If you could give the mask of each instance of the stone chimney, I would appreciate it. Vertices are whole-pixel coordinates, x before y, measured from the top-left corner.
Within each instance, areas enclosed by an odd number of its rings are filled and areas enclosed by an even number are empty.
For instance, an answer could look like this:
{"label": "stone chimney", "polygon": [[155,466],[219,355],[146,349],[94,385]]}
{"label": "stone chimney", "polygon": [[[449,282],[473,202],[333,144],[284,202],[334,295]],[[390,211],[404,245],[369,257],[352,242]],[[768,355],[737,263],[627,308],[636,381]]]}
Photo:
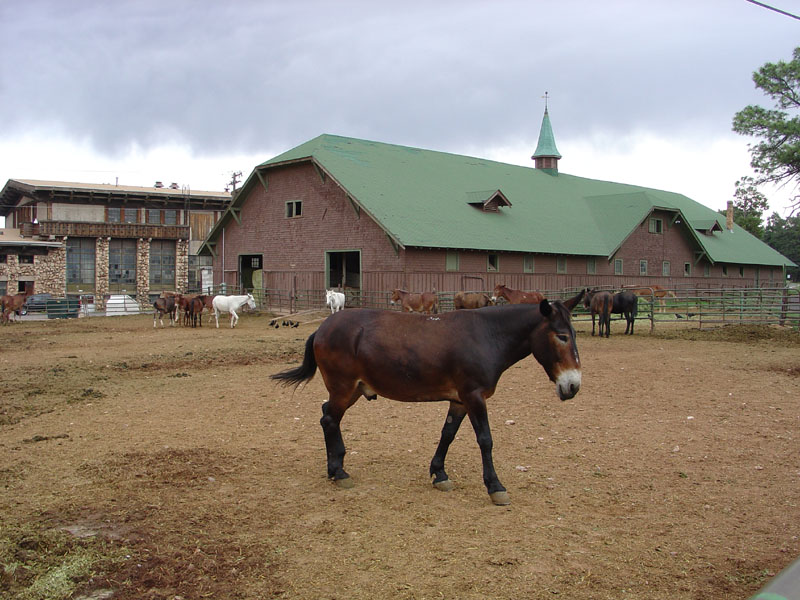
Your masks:
{"label": "stone chimney", "polygon": [[731,232],[733,232],[733,226],[734,222],[733,215],[734,214],[733,207],[733,201],[729,200],[727,203],[726,224],[727,229]]}

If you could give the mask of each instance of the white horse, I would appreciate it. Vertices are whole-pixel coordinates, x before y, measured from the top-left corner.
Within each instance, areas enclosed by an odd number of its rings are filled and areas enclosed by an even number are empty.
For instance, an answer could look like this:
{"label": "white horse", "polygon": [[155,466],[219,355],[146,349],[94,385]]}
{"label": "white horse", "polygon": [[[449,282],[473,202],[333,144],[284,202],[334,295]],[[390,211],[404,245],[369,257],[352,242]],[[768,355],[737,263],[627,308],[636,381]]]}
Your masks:
{"label": "white horse", "polygon": [[218,295],[214,297],[212,303],[217,328],[219,328],[219,314],[223,312],[229,312],[231,316],[231,328],[234,328],[239,318],[236,311],[245,305],[252,310],[257,308],[252,294],[245,294],[247,295],[225,296]]}
{"label": "white horse", "polygon": [[332,315],[333,314],[338,311],[343,309],[345,304],[345,293],[339,292],[332,290],[326,290],[326,305],[330,307]]}

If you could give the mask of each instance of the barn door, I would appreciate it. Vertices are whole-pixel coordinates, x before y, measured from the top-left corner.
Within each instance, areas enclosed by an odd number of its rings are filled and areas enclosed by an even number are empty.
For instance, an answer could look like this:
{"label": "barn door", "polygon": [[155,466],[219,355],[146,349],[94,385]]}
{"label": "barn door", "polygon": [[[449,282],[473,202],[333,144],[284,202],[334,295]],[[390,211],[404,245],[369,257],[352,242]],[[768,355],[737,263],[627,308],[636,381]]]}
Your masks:
{"label": "barn door", "polygon": [[241,293],[250,293],[255,289],[259,290],[262,289],[262,255],[240,255],[240,260],[239,269],[240,273]]}
{"label": "barn door", "polygon": [[361,291],[361,256],[359,250],[352,250],[348,251],[327,251],[325,255],[326,265],[326,288],[338,288],[344,291],[348,289],[355,291]]}

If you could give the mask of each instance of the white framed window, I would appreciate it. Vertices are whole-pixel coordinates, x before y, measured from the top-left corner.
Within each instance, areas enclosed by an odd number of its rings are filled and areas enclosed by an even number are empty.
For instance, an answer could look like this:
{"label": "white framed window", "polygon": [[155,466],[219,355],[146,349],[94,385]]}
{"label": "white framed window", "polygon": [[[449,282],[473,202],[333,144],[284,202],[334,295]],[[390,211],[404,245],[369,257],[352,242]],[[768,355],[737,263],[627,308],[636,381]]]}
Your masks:
{"label": "white framed window", "polygon": [[645,276],[647,275],[647,260],[640,260],[640,275]]}
{"label": "white framed window", "polygon": [[494,272],[499,271],[499,254],[487,254],[487,271]]}
{"label": "white framed window", "polygon": [[649,233],[656,234],[663,234],[663,220],[659,218],[649,218]]}
{"label": "white framed window", "polygon": [[535,273],[535,264],[534,255],[524,255],[523,262],[523,272],[528,273]]}
{"label": "white framed window", "polygon": [[557,274],[567,274],[567,261],[566,257],[557,257]]}
{"label": "white framed window", "polygon": [[587,274],[596,274],[596,258],[592,257],[588,257],[590,258],[587,258],[586,266],[586,270]]}
{"label": "white framed window", "polygon": [[446,271],[459,271],[459,256],[458,252],[454,251],[446,251]]}
{"label": "white framed window", "polygon": [[302,201],[297,200],[286,202],[286,218],[293,218],[302,216]]}
{"label": "white framed window", "polygon": [[666,277],[670,276],[671,266],[670,261],[663,261],[662,264],[662,276]]}
{"label": "white framed window", "polygon": [[614,274],[617,275],[623,275],[623,259],[615,259],[614,262]]}

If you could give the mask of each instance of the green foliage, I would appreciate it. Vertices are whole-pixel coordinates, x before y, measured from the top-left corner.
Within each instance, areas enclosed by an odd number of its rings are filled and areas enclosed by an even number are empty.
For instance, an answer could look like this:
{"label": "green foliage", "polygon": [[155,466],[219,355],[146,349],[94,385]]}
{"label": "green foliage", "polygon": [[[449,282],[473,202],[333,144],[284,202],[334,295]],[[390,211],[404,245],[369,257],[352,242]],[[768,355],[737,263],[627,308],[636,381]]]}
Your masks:
{"label": "green foliage", "polygon": [[[777,213],[773,213],[769,218],[766,226],[764,230],[763,241],[782,254],[796,263],[800,265],[800,215],[791,216],[786,219],[781,218]],[[800,280],[800,268],[796,267],[787,268],[787,273],[791,275],[791,279],[794,283]]]}
{"label": "green foliage", "polygon": [[[753,74],[753,80],[757,88],[763,90],[767,96],[773,100],[776,108],[770,109],[752,105],[748,106],[734,116],[733,123],[733,130],[738,133],[761,139],[756,143],[750,145],[751,165],[758,177],[755,183],[800,183],[800,115],[791,115],[788,111],[797,111],[800,107],[800,46],[793,51],[793,59],[788,62],[767,63]],[[792,206],[795,210],[800,207],[800,199]]]}

